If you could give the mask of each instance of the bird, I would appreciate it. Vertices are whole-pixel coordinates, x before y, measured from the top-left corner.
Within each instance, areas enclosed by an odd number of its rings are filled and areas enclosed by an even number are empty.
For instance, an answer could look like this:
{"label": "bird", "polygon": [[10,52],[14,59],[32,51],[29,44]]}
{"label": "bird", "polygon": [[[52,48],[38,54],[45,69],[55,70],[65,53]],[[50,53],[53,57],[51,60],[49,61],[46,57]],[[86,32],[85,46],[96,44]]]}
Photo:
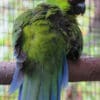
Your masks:
{"label": "bird", "polygon": [[[84,13],[83,8],[79,10],[77,11],[79,12],[72,12],[77,9],[73,9],[73,2],[76,0],[69,0],[67,1],[66,2],[66,7],[62,8],[63,7],[55,4],[45,3],[44,3],[37,5],[34,9],[30,9],[23,13],[19,16],[17,18],[14,22],[12,39],[13,39],[14,54],[16,61],[16,66],[12,81],[9,89],[9,93],[12,94],[16,89],[20,89],[19,90],[18,100],[61,100],[61,90],[67,86],[69,79],[68,59],[74,61],[78,60],[81,55],[83,47],[83,44],[82,33],[79,27],[76,19],[76,15],[82,14]],[[76,5],[80,6],[77,1]]]}

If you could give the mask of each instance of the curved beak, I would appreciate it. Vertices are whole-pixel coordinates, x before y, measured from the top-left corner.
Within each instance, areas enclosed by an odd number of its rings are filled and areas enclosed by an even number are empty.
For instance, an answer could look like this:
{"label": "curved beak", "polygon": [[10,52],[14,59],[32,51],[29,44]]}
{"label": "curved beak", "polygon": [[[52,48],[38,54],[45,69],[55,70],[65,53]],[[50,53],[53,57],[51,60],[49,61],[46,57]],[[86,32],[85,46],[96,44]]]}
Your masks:
{"label": "curved beak", "polygon": [[80,14],[84,14],[85,12],[86,7],[84,2],[82,3],[78,3],[77,6],[78,9],[77,9]]}

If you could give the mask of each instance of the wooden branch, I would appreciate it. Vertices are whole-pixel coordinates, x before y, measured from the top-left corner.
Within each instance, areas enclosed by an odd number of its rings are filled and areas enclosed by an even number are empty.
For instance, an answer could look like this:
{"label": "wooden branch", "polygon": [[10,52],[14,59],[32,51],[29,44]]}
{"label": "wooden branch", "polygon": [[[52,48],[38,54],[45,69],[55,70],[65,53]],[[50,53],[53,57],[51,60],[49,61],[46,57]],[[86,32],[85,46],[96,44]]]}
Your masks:
{"label": "wooden branch", "polygon": [[0,62],[0,84],[7,85],[5,84],[10,84],[10,83],[12,79],[12,78],[15,68],[16,63],[14,62]]}
{"label": "wooden branch", "polygon": [[[100,81],[100,58],[81,58],[76,62],[68,61],[69,65],[69,81],[72,82],[88,81]],[[15,64],[16,66],[15,62],[0,62],[0,84],[10,84],[10,83],[12,79],[13,74],[15,69]]]}
{"label": "wooden branch", "polygon": [[77,62],[73,62],[69,61],[69,80],[72,82],[87,81],[100,81],[100,58],[83,58],[79,59]]}

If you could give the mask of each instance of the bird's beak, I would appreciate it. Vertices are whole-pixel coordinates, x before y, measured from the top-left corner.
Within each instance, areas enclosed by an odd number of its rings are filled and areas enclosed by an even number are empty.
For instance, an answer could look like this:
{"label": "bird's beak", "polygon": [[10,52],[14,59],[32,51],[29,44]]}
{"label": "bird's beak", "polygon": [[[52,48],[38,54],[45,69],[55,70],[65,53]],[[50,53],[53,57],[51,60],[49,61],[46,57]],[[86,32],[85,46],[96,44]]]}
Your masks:
{"label": "bird's beak", "polygon": [[81,12],[79,13],[83,15],[85,12],[86,6],[85,8],[85,3],[84,2],[82,3],[78,3],[77,6],[79,10],[77,11]]}

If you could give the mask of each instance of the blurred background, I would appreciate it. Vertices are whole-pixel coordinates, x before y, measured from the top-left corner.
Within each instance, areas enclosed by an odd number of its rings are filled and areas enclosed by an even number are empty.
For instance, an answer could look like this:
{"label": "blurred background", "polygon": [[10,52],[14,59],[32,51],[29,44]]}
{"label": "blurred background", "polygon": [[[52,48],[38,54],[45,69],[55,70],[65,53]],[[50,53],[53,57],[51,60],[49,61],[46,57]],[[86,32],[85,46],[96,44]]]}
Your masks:
{"label": "blurred background", "polygon": [[[34,7],[38,4],[42,2],[46,2],[46,0],[0,0],[0,61],[14,61],[13,55],[12,40],[12,31],[14,19],[23,12]],[[100,0],[86,0],[86,11],[85,15],[81,16],[80,16],[77,18],[79,23],[80,28],[81,28],[84,40],[84,46],[83,55],[87,56],[96,57],[100,57],[100,7]],[[80,83],[73,82],[75,83],[70,83],[67,89],[63,94],[63,100],[100,100],[100,82],[78,82]],[[18,91],[17,93],[17,91],[12,95],[11,96],[8,94],[8,90],[9,86],[0,85],[0,100],[17,100]],[[63,0],[62,1],[63,3]]]}

